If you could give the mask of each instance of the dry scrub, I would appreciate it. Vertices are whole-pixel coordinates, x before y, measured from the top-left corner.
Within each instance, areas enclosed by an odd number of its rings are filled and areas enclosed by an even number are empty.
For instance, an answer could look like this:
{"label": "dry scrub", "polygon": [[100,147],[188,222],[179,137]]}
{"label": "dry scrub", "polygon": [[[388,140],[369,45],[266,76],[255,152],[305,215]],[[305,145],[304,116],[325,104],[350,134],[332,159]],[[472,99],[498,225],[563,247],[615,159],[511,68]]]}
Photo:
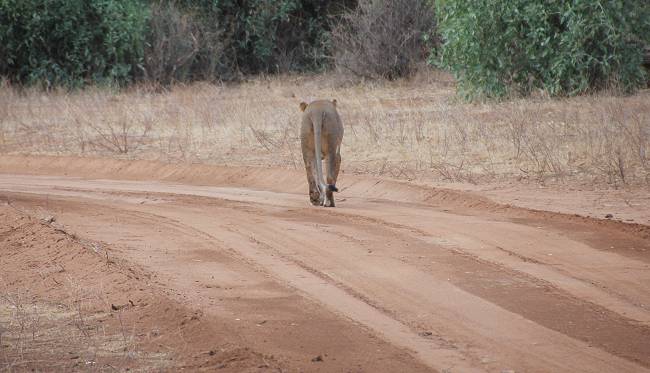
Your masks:
{"label": "dry scrub", "polygon": [[[123,283],[127,268],[110,259],[107,252],[99,253],[95,243],[82,244],[80,239],[57,226],[52,215],[41,221],[10,205],[1,203],[0,208],[0,268],[4,268],[0,276],[0,371],[122,371],[127,368],[163,369],[170,361],[169,354],[147,351],[141,348],[148,340],[142,337],[142,328],[133,319],[132,304],[114,306],[110,300],[121,299],[114,289]],[[97,282],[100,273],[109,273]]]}
{"label": "dry scrub", "polygon": [[0,153],[67,154],[92,155],[236,165],[261,165],[302,168],[299,150],[299,101],[319,98],[337,98],[346,131],[343,147],[343,172],[360,172],[408,179],[425,178],[476,183],[514,178],[538,181],[564,181],[571,180],[615,184],[650,184],[650,90],[628,97],[601,95],[558,100],[542,98],[522,99],[501,103],[467,104],[456,100],[453,82],[445,75],[433,72],[412,81],[375,84],[349,84],[330,76],[261,78],[235,86],[199,84],[175,87],[162,93],[146,87],[137,87],[121,92],[93,88],[71,93],[60,91],[46,93],[34,90],[21,91],[5,84],[0,90]]}

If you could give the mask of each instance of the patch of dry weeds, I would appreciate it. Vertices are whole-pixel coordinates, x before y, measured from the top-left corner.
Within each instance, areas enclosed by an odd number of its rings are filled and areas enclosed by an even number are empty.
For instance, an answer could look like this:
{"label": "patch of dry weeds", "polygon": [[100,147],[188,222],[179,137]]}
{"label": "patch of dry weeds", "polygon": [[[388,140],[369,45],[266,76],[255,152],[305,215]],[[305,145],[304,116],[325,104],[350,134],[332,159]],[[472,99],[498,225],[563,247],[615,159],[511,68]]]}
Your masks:
{"label": "patch of dry weeds", "polygon": [[146,87],[136,87],[120,92],[91,88],[79,92],[18,90],[5,84],[0,90],[0,152],[104,156],[182,162],[199,162],[227,165],[253,165],[302,168],[299,140],[299,102],[319,98],[337,98],[346,132],[343,144],[343,172],[382,175],[405,179],[428,178],[476,183],[504,180],[561,181],[571,180],[615,185],[647,185],[650,181],[650,90],[643,91],[633,96],[613,96],[605,94],[563,99],[532,98],[501,102],[470,104],[456,100],[453,81],[441,72],[420,75],[417,80],[388,83],[349,83],[332,76],[286,76],[256,79],[237,85],[196,84],[189,86],[177,86],[162,92]]}

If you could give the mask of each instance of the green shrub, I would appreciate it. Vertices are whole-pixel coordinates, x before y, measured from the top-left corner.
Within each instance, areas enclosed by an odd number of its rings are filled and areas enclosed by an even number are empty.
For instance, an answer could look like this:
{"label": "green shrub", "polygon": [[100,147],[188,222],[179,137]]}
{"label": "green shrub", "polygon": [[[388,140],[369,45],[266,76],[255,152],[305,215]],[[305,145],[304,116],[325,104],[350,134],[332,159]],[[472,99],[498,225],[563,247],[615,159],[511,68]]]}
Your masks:
{"label": "green shrub", "polygon": [[258,0],[0,0],[0,75],[14,82],[29,84],[41,83],[46,87],[57,85],[76,86],[91,83],[126,83],[137,78],[166,84],[177,81],[235,79],[244,74],[270,73],[321,70],[329,66],[328,47],[330,20],[347,6],[355,4],[355,0],[282,0],[276,1]]}
{"label": "green shrub", "polygon": [[89,82],[123,82],[131,80],[142,60],[146,25],[148,14],[147,8],[138,0],[0,0],[0,74],[15,82],[33,84],[77,86]]}
{"label": "green shrub", "polygon": [[450,69],[456,76],[461,94],[469,98],[480,96],[492,97],[513,94],[526,94],[535,89],[542,89],[552,95],[574,95],[603,88],[614,87],[629,93],[644,84],[646,77],[641,65],[644,43],[650,42],[650,3],[646,0],[551,0],[547,1],[527,0],[498,1],[478,0],[437,0],[438,26],[443,42],[438,58],[440,65]]}

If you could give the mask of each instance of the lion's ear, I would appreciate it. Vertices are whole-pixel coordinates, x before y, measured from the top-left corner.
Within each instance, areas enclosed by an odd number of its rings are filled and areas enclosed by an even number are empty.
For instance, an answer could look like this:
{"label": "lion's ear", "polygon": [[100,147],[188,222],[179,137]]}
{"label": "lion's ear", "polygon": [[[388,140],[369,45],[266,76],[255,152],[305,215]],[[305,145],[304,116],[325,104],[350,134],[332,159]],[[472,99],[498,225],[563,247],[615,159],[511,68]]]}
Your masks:
{"label": "lion's ear", "polygon": [[338,100],[334,99],[333,98],[332,103],[336,108],[337,102],[337,101]]}
{"label": "lion's ear", "polygon": [[300,110],[304,112],[308,105],[306,104],[308,103],[302,102],[300,104]]}

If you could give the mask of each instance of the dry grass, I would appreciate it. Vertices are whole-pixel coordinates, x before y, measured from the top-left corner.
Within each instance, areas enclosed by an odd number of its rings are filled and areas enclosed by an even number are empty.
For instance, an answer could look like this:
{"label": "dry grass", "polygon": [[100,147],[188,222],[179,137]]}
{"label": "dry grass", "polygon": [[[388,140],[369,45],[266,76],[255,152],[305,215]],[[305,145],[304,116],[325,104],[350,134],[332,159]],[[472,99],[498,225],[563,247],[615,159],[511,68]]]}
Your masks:
{"label": "dry grass", "polygon": [[337,98],[346,131],[342,152],[345,172],[356,172],[410,179],[422,178],[479,183],[513,178],[540,181],[576,180],[617,185],[647,185],[650,181],[650,92],[646,90],[630,97],[602,95],[556,100],[541,98],[516,100],[502,103],[466,104],[455,99],[453,81],[443,73],[430,72],[413,81],[370,84],[352,84],[332,76],[259,78],[236,86],[195,85],[174,87],[171,91],[159,93],[145,87],[137,87],[121,92],[93,89],[72,93],[60,92],[21,91],[5,85],[0,90],[0,153],[74,154],[239,165],[260,165],[297,168],[303,167],[298,138],[299,101],[318,98]]}
{"label": "dry grass", "polygon": [[[116,312],[112,315],[97,309],[97,303],[103,301],[100,293],[94,294],[69,277],[64,285],[68,292],[68,301],[54,304],[42,301],[25,293],[7,292],[0,293],[0,372],[7,371],[13,372],[50,370],[55,371],[114,371],[136,366],[146,367],[158,370],[164,367],[168,357],[162,354],[147,353],[138,350],[134,330],[123,323],[120,312]],[[110,332],[106,327],[111,317],[117,318],[120,326]]]}

